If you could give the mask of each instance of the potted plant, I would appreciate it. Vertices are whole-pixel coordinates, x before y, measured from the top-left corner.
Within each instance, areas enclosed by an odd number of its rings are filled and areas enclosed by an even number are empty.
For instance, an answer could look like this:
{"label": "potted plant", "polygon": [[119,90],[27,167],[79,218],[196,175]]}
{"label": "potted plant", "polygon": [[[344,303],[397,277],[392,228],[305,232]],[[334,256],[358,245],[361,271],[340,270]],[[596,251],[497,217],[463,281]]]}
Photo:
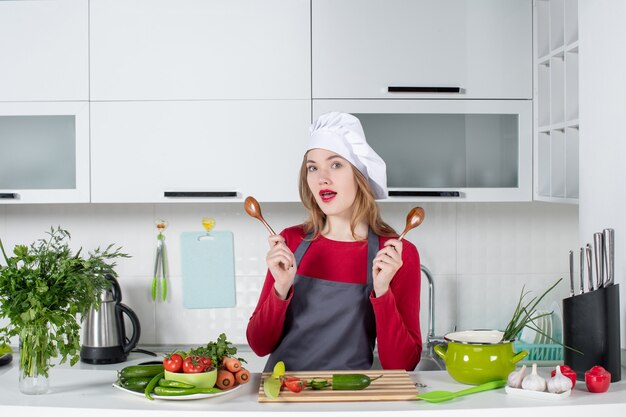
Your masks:
{"label": "potted plant", "polygon": [[0,329],[0,346],[7,346],[12,337],[19,336],[19,382],[21,391],[30,394],[40,394],[48,391],[48,376],[52,358],[60,357],[59,364],[69,360],[72,366],[79,360],[80,344],[80,320],[92,305],[100,307],[100,293],[111,285],[105,277],[106,273],[116,276],[113,259],[130,256],[109,245],[104,251],[99,248],[81,257],[82,248],[74,255],[69,247],[70,233],[58,227],[49,229],[47,238],[37,240],[29,246],[15,245],[12,258],[8,256],[0,239],[0,247],[5,265],[0,265],[0,318],[7,318],[10,323]]}

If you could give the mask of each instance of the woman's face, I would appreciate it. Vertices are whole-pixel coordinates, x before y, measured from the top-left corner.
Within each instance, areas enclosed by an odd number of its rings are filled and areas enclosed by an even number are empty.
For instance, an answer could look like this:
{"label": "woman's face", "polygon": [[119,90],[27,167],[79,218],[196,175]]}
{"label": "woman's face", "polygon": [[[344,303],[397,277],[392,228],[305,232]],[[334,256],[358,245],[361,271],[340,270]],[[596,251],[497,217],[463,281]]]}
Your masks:
{"label": "woman's face", "polygon": [[324,149],[316,149],[309,150],[306,158],[307,180],[309,188],[313,194],[318,205],[326,216],[343,216],[350,217],[352,208],[358,188],[351,164],[342,157],[335,153]]}

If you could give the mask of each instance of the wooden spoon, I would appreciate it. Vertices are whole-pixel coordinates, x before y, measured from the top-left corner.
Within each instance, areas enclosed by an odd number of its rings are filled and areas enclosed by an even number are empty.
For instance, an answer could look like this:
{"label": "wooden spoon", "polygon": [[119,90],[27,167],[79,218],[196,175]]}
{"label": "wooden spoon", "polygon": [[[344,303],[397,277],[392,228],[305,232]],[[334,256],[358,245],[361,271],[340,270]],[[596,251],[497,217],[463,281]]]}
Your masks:
{"label": "wooden spoon", "polygon": [[398,240],[402,240],[409,231],[414,228],[418,226],[423,222],[425,214],[424,209],[420,207],[415,207],[410,210],[407,216],[406,221],[406,226],[404,230],[400,236],[399,236]]}
{"label": "wooden spoon", "polygon": [[253,196],[248,196],[245,200],[244,204],[245,210],[250,217],[256,218],[262,222],[270,233],[272,235],[277,235],[274,231],[265,220],[262,215],[260,206],[257,200]]}

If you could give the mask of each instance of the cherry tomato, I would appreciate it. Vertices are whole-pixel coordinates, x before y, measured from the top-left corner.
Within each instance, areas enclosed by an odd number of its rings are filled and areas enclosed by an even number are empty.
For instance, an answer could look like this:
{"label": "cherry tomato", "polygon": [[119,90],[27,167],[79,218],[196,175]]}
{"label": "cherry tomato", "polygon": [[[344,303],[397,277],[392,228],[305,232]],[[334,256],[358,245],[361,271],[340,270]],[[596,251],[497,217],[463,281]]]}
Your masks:
{"label": "cherry tomato", "polygon": [[[575,371],[570,368],[569,366],[565,365],[561,365],[560,368],[562,374],[567,377],[572,381],[572,389],[575,387],[576,381],[577,376]],[[554,377],[556,373],[556,369],[551,372],[551,377]]]}
{"label": "cherry tomato", "polygon": [[182,367],[184,373],[201,373],[205,371],[205,367],[200,361],[200,357],[196,356],[189,356],[184,359]]}
{"label": "cherry tomato", "polygon": [[304,381],[299,378],[293,377],[291,377],[286,379],[284,383],[286,388],[295,393],[301,392],[304,388],[306,384],[305,381]]}
{"label": "cherry tomato", "polygon": [[593,366],[591,369],[585,372],[585,382],[587,387],[590,392],[595,393],[602,393],[607,391],[611,382],[611,374],[607,371],[601,366]]}
{"label": "cherry tomato", "polygon": [[211,368],[212,364],[211,358],[207,356],[201,356],[203,357],[199,357],[199,363],[203,365],[205,368],[205,370],[209,370],[207,369]]}
{"label": "cherry tomato", "polygon": [[183,362],[183,357],[179,354],[175,353],[166,356],[163,361],[164,369],[170,372],[180,372]]}

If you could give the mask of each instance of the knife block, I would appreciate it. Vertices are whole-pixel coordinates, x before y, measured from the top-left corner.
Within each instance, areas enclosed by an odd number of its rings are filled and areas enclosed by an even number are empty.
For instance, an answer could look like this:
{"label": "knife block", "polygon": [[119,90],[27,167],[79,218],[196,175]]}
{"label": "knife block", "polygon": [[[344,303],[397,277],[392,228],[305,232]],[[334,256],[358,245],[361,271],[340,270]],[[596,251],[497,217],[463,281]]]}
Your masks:
{"label": "knife block", "polygon": [[615,284],[604,288],[563,299],[563,344],[584,353],[579,353],[564,347],[564,363],[569,366],[576,372],[577,380],[584,381],[585,377],[585,372],[595,365],[600,365],[611,373],[611,383],[621,380],[619,285]]}

